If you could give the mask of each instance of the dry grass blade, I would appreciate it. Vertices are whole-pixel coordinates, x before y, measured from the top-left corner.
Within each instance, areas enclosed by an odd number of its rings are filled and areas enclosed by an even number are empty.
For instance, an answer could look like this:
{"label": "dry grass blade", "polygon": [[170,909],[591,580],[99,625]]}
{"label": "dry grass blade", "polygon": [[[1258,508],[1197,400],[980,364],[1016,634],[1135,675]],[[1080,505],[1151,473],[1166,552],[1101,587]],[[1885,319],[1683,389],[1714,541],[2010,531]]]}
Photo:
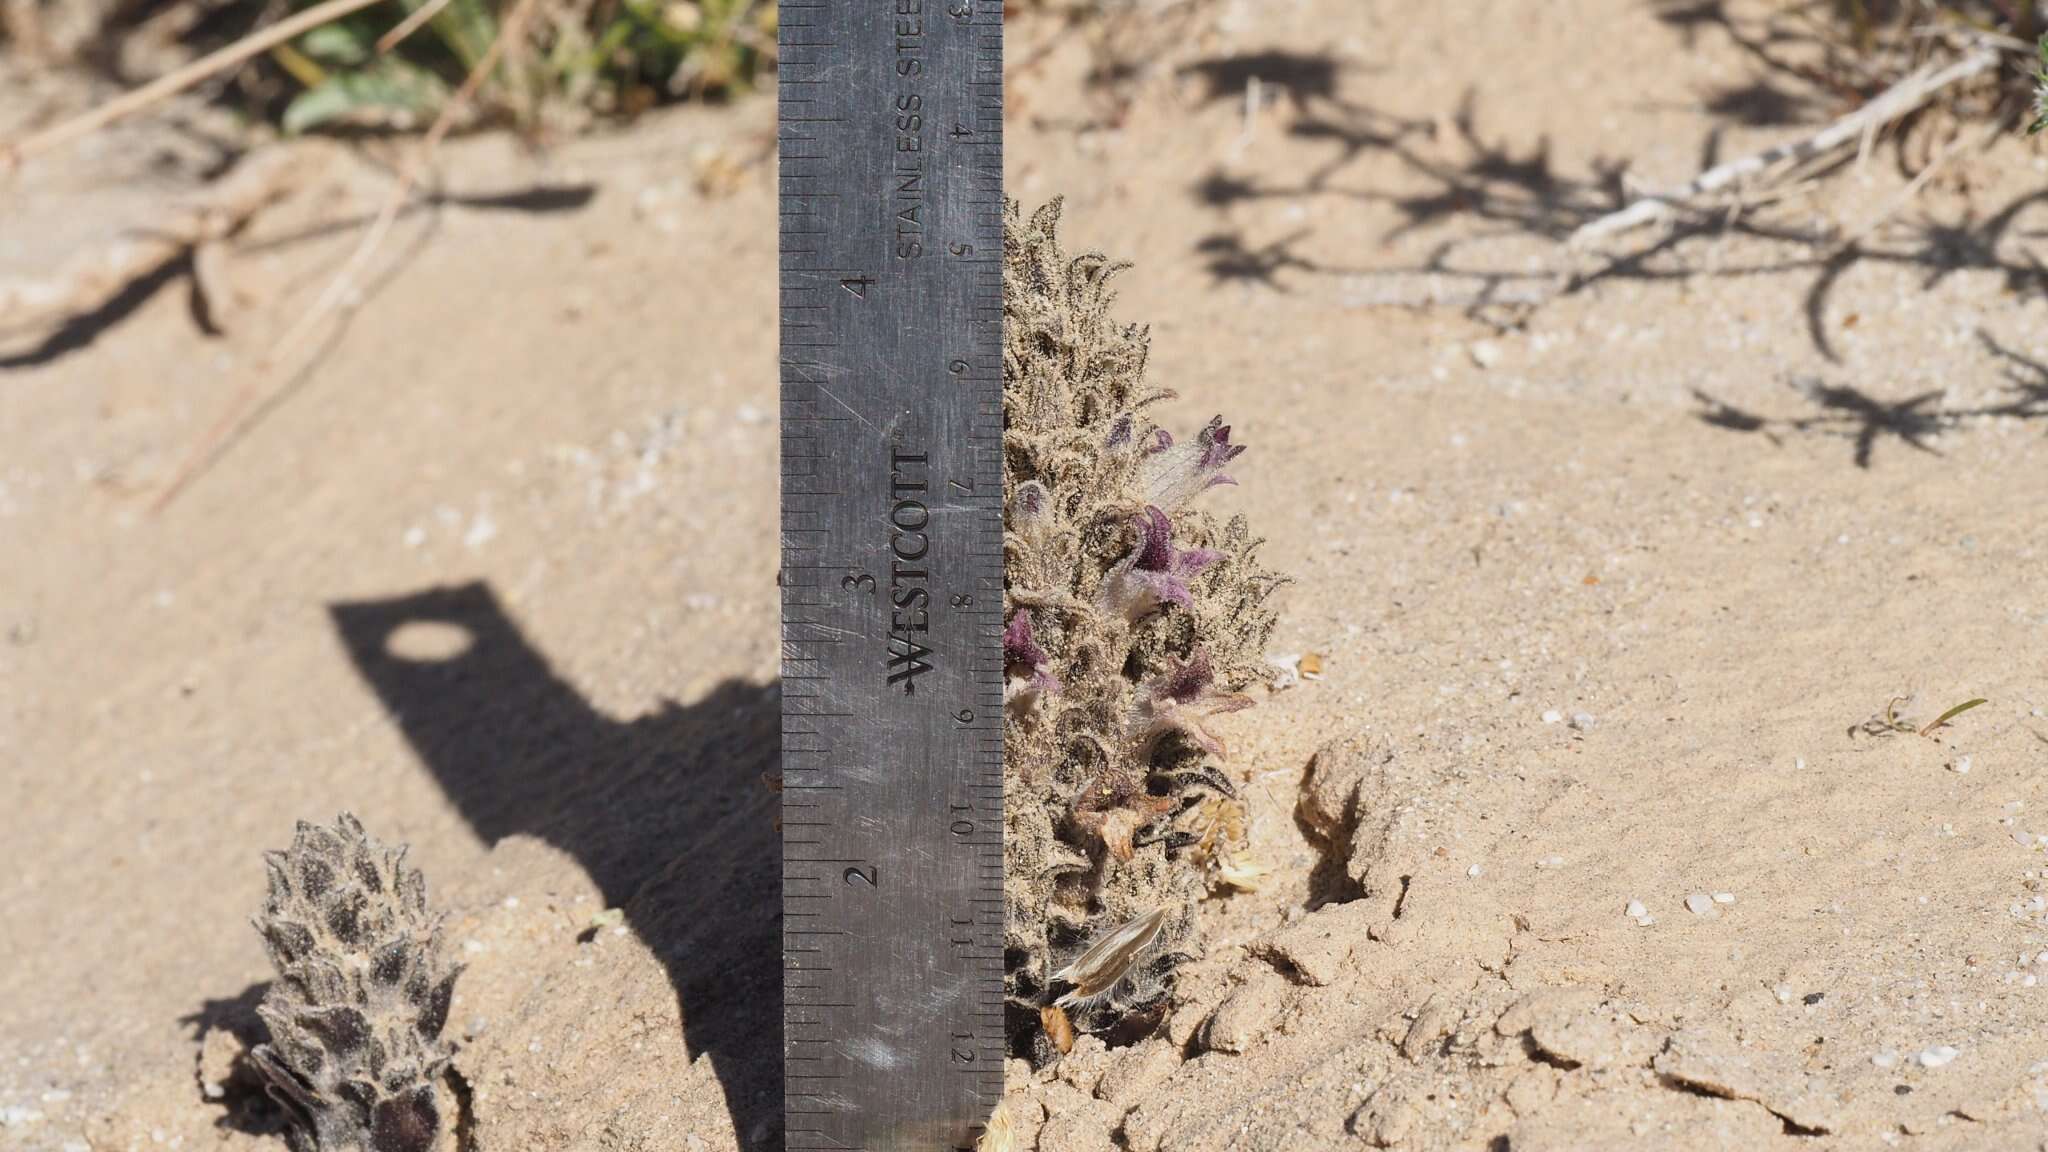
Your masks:
{"label": "dry grass blade", "polygon": [[1896,730],[1911,730],[1911,726],[1904,723],[1900,720],[1900,711],[1903,706],[1911,703],[1913,697],[1909,696],[1896,696],[1888,699],[1883,714],[1884,723],[1886,727]]}
{"label": "dry grass blade", "polygon": [[1981,46],[1960,60],[1942,69],[1927,68],[1917,71],[1854,111],[1808,137],[1754,153],[1707,170],[1682,186],[1641,197],[1624,208],[1589,222],[1574,232],[1568,242],[1574,247],[1663,218],[1682,205],[1733,186],[1783,162],[1809,160],[1843,146],[1918,109],[1939,91],[1991,70],[2004,58],[1996,48]]}
{"label": "dry grass blade", "polygon": [[431,0],[412,12],[377,41],[375,47],[376,52],[381,55],[387,54],[429,22],[450,4],[452,0]]}
{"label": "dry grass blade", "polygon": [[144,109],[304,33],[385,0],[329,0],[246,37],[86,113],[9,144],[0,143],[0,172],[8,171],[28,157],[82,137]]}
{"label": "dry grass blade", "polygon": [[1928,736],[1948,723],[1957,716],[1988,702],[1983,698],[1973,698],[1949,709],[1918,731],[1920,736]]}
{"label": "dry grass blade", "polygon": [[1834,245],[1833,252],[1848,251],[1878,231],[1918,195],[1947,164],[1967,147],[1987,147],[2008,129],[2003,117],[1992,121],[1981,134],[1974,136],[1959,136],[1947,146],[1861,226]]}
{"label": "dry grass blade", "polygon": [[[266,376],[274,372],[277,365],[298,351],[316,329],[351,297],[360,279],[409,200],[423,170],[445,136],[499,62],[508,44],[520,37],[538,0],[521,0],[502,22],[497,37],[447,102],[400,173],[398,182],[342,268],[332,277],[315,303],[278,339],[258,369]],[[257,387],[244,386],[152,504],[150,512],[161,512],[181,491],[259,403]]]}
{"label": "dry grass blade", "polygon": [[1054,975],[1054,981],[1073,985],[1072,990],[1059,998],[1056,1004],[1063,1005],[1083,1003],[1103,995],[1116,985],[1131,968],[1139,955],[1156,940],[1166,920],[1166,908],[1157,908],[1127,922],[1090,946],[1078,957]]}

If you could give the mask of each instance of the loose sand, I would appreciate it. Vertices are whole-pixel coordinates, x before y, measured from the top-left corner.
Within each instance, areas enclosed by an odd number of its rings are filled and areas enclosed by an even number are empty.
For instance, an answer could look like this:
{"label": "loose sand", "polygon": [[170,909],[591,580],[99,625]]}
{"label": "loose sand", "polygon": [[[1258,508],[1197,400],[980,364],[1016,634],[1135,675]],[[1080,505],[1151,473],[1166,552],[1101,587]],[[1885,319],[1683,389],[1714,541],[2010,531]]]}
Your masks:
{"label": "loose sand", "polygon": [[[1799,230],[1867,222],[1908,179],[1888,145],[1736,229],[1685,239],[1541,306],[1569,229],[1611,202],[1617,165],[1648,187],[1795,134],[1847,108],[1740,46],[1708,5],[1235,1],[1156,54],[1126,106],[1083,85],[1088,53],[1030,18],[1013,26],[1012,194],[1069,197],[1068,239],[1131,258],[1122,311],[1150,324],[1176,427],[1225,412],[1251,450],[1215,506],[1250,513],[1292,586],[1273,654],[1315,654],[1323,668],[1225,721],[1271,882],[1208,907],[1210,954],[1189,969],[1164,1036],[1012,1079],[1019,1149],[2040,1148],[2048,1134],[2048,694],[2040,679],[2048,626],[2048,288],[2034,272],[2045,164],[2024,139],[1967,152],[1862,247],[1833,258]],[[201,332],[180,269],[118,303],[104,324],[4,335],[0,381],[0,1147],[34,1150],[281,1147],[236,1064],[267,967],[247,920],[262,894],[258,852],[344,807],[414,849],[467,968],[453,1013],[469,1138],[484,1151],[779,1147],[774,797],[776,710],[774,213],[769,100],[673,113],[534,157],[495,137],[450,146],[441,198],[403,221],[351,325],[158,516],[146,506],[353,244],[387,177],[344,148],[306,145],[304,182],[230,247],[228,331]],[[0,279],[39,276],[188,192],[209,165],[204,137],[159,123],[131,127],[0,188]],[[1935,735],[1849,733],[1908,692],[1919,720],[1975,695],[1991,701]],[[78,101],[72,85],[7,75],[6,118]]]}

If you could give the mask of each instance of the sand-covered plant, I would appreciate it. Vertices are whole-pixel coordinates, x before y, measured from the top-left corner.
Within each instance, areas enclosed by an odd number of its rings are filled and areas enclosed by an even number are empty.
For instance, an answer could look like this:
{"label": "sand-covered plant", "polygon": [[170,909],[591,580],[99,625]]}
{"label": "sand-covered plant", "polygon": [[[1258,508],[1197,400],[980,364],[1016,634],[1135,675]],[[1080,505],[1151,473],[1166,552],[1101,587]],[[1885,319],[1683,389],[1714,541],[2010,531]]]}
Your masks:
{"label": "sand-covered plant", "polygon": [[272,1038],[251,1053],[271,1095],[291,1118],[288,1139],[295,1152],[424,1152],[433,1147],[442,1124],[436,1089],[452,1053],[441,1037],[458,969],[439,959],[441,917],[428,911],[423,875],[404,864],[405,847],[389,848],[368,837],[354,816],[343,813],[332,828],[300,822],[289,850],[264,854],[270,881],[264,911],[254,919],[278,975],[258,1010]]}
{"label": "sand-covered plant", "polygon": [[1248,881],[1243,810],[1210,717],[1251,706],[1243,690],[1262,674],[1264,643],[1275,621],[1269,599],[1281,581],[1254,558],[1258,542],[1241,516],[1222,524],[1196,506],[1203,491],[1228,483],[1241,447],[1220,417],[1179,438],[1153,422],[1147,411],[1173,394],[1144,381],[1149,333],[1112,318],[1114,264],[1100,254],[1067,255],[1055,235],[1061,207],[1056,200],[1027,219],[1012,205],[1005,238],[1005,513],[1007,717],[1006,978],[1012,1033],[1021,1049],[1042,1063],[1067,1047],[1071,1031],[1107,1033],[1155,1023],[1177,964],[1199,952],[1192,907],[1214,887]]}

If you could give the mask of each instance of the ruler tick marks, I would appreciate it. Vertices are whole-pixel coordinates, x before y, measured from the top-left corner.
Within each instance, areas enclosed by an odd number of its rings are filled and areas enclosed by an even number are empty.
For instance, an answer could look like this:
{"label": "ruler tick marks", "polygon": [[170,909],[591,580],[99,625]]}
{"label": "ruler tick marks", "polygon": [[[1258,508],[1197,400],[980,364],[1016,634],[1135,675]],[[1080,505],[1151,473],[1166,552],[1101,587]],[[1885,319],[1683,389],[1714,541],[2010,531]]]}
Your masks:
{"label": "ruler tick marks", "polygon": [[782,421],[785,1135],[789,1147],[947,1152],[971,1146],[1001,1092],[1002,1014],[1001,302],[1002,189],[1001,0],[783,0],[778,126]]}

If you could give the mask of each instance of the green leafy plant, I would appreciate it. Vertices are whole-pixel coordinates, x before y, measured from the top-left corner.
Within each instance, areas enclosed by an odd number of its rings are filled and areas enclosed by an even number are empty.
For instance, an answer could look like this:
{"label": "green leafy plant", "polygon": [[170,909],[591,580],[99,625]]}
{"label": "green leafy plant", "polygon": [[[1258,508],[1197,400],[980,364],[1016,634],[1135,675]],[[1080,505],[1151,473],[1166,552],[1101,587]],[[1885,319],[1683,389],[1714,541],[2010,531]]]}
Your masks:
{"label": "green leafy plant", "polygon": [[1909,733],[1928,738],[1962,714],[1988,702],[1985,698],[1973,698],[1952,706],[1924,725],[1907,718],[1904,710],[1912,703],[1913,696],[1895,696],[1888,700],[1883,710],[1862,723],[1851,727],[1848,731],[1852,738],[1858,731],[1871,736]]}
{"label": "green leafy plant", "polygon": [[[548,116],[632,115],[665,100],[718,98],[749,87],[773,64],[777,22],[773,0],[554,0],[542,4],[482,87],[476,100],[483,114],[528,125]],[[279,123],[289,134],[349,127],[410,129],[433,117],[461,82],[484,60],[516,0],[391,0],[320,27],[272,50],[271,59],[297,89],[284,104]],[[294,11],[312,8],[317,0],[291,0]]]}
{"label": "green leafy plant", "polygon": [[[605,79],[622,98],[626,110],[656,94],[695,98],[720,96],[750,86],[773,56],[776,27],[775,6],[767,0],[701,0],[695,3],[658,3],[654,0],[624,0],[601,29],[592,52],[582,65]],[[578,62],[567,60],[560,62],[573,71]]]}
{"label": "green leafy plant", "polygon": [[[270,56],[300,89],[285,105],[280,124],[290,134],[340,126],[411,128],[432,117],[464,75],[480,61],[499,31],[496,15],[484,0],[451,0],[433,7],[429,0],[395,0],[311,30],[296,41],[276,47]],[[309,0],[294,0],[295,10],[312,6]]]}
{"label": "green leafy plant", "polygon": [[1943,727],[1959,715],[1987,702],[1984,698],[1973,698],[1950,708],[1942,713],[1933,721],[1919,729],[1917,734],[1926,737]]}
{"label": "green leafy plant", "polygon": [[2032,118],[2027,129],[2029,135],[2037,134],[2048,127],[2048,35],[2044,35],[2037,44],[2037,51],[2040,64],[2033,73]]}

